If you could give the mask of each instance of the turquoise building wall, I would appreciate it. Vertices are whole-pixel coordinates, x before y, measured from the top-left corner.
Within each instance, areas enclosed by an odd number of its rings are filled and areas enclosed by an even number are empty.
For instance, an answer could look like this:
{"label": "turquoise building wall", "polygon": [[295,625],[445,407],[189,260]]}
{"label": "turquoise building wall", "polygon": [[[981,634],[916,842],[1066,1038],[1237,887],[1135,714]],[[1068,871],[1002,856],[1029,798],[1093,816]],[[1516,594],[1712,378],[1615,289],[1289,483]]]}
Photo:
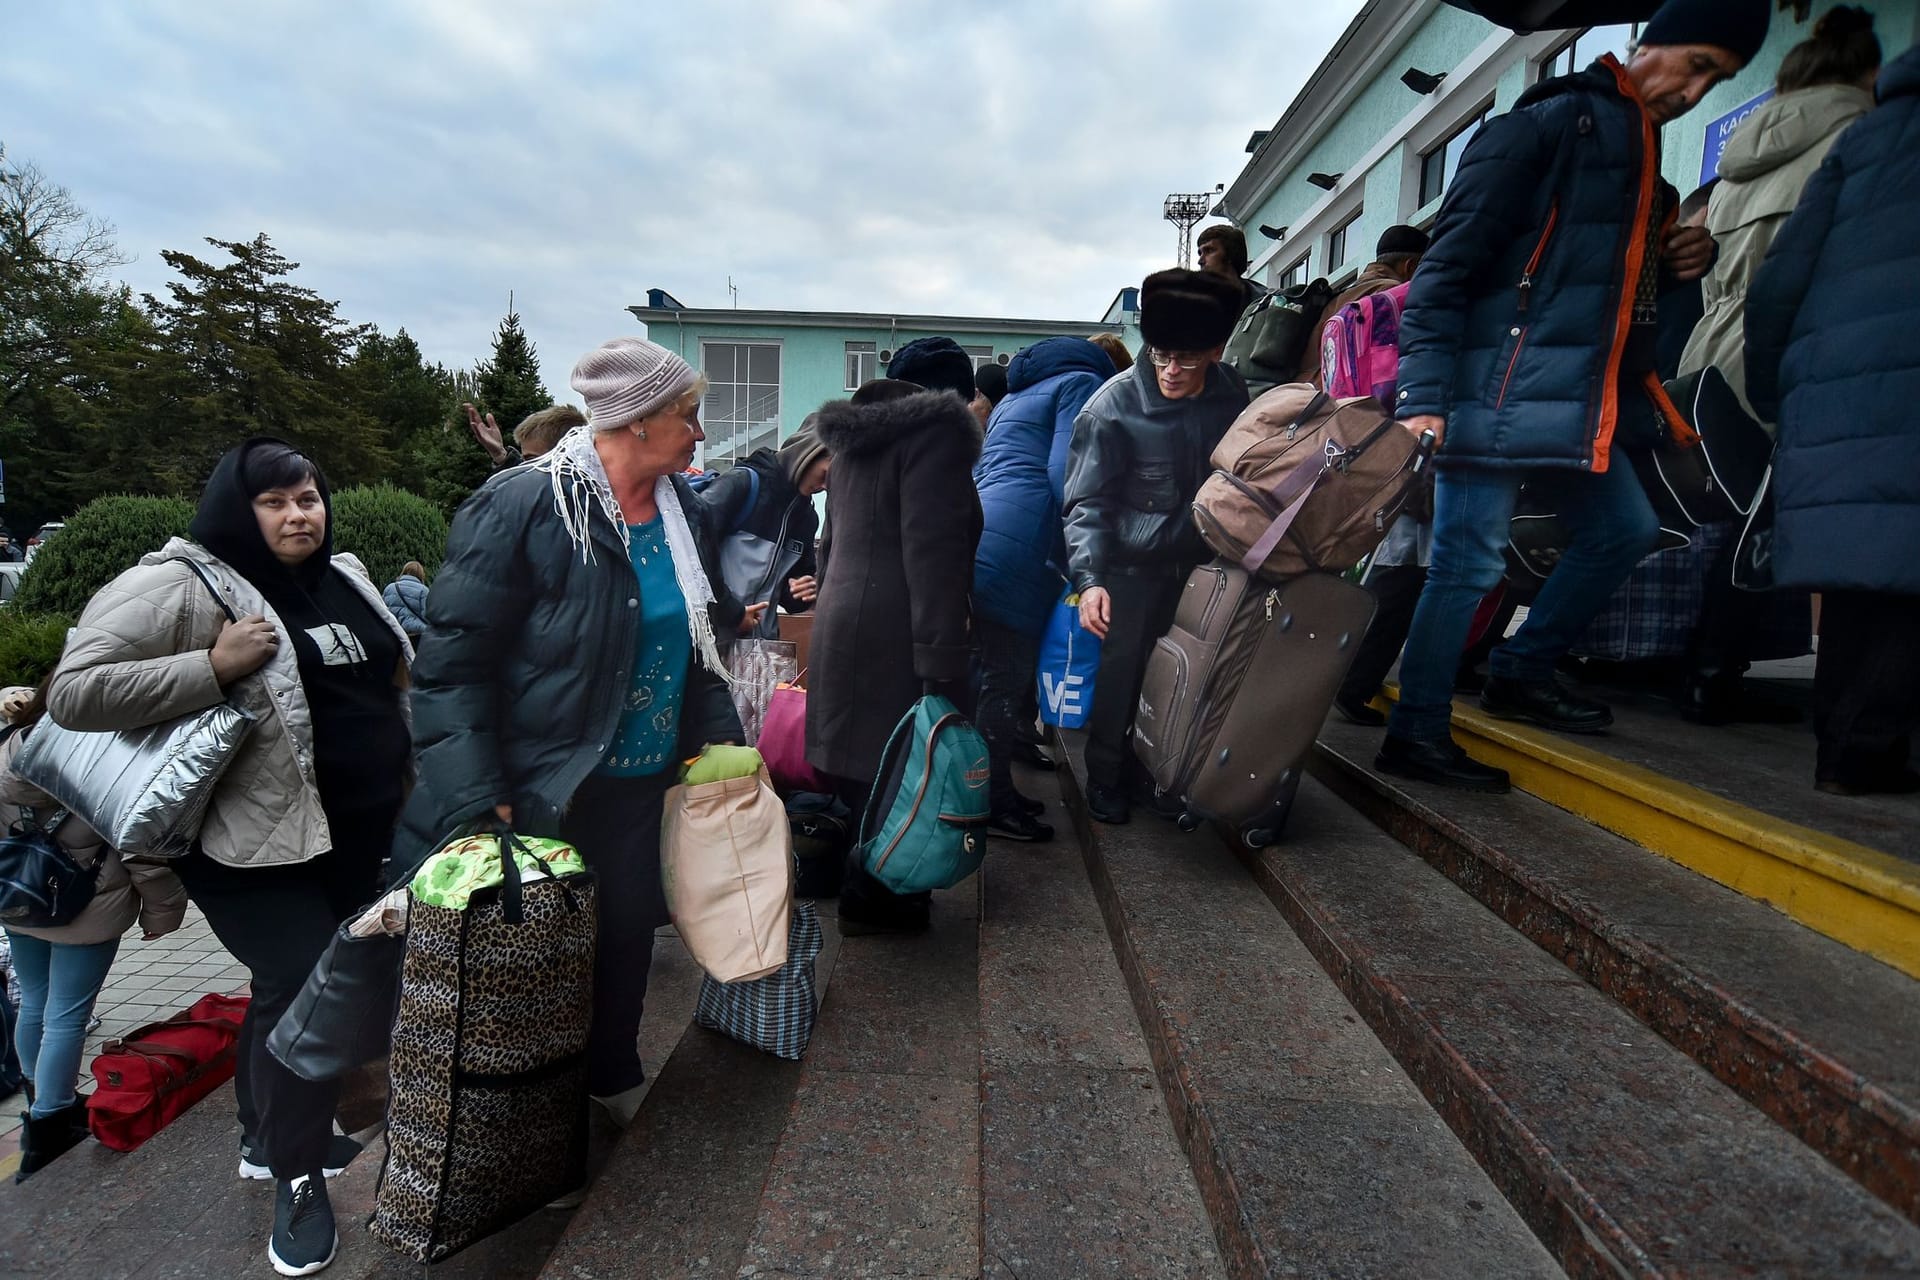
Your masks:
{"label": "turquoise building wall", "polygon": [[[1489,39],[1509,36],[1482,17],[1440,4],[1404,39],[1371,80],[1242,220],[1256,258],[1272,246],[1256,229],[1262,224],[1289,227],[1288,238],[1256,275],[1265,280],[1278,279],[1304,250],[1311,253],[1311,275],[1325,275],[1325,234],[1352,206],[1356,191],[1364,210],[1350,231],[1347,263],[1331,274],[1337,278],[1367,261],[1381,232],[1398,221],[1426,222],[1438,211],[1438,200],[1416,209],[1421,152],[1431,144],[1433,128],[1413,123],[1409,138],[1387,150],[1363,174],[1355,170],[1380,141],[1430,113],[1447,112],[1449,122],[1470,111],[1470,101],[1421,98],[1398,80],[1404,68],[1454,72]],[[1663,135],[1663,173],[1683,195],[1699,186],[1709,125],[1769,89],[1782,57],[1837,0],[1818,0],[1803,23],[1787,12],[1775,11],[1768,40],[1759,56],[1733,80],[1715,89],[1693,112],[1667,126]],[[1491,96],[1494,114],[1507,111],[1536,79],[1536,59],[1563,41],[1565,33],[1544,33],[1532,38],[1512,37]],[[1920,0],[1867,0],[1889,60],[1920,41]],[[1314,171],[1347,174],[1334,200],[1304,180]]]}
{"label": "turquoise building wall", "polygon": [[[946,336],[967,347],[990,348],[996,363],[1004,363],[1020,350],[1044,338],[1062,334],[1085,337],[1105,330],[1105,325],[1085,324],[973,332],[960,328],[899,328],[888,324],[835,326],[816,323],[732,322],[708,313],[680,320],[671,312],[636,306],[632,312],[646,324],[648,338],[683,356],[693,366],[711,374],[703,357],[703,343],[767,342],[780,346],[780,392],[776,415],[778,440],[785,441],[809,414],[828,401],[844,399],[851,393],[846,384],[846,345],[851,342],[873,343],[876,352],[895,350],[920,337]],[[724,448],[709,411],[707,423],[711,444]],[[1125,334],[1130,349],[1138,346],[1136,336]],[[715,464],[725,461],[716,450]]]}

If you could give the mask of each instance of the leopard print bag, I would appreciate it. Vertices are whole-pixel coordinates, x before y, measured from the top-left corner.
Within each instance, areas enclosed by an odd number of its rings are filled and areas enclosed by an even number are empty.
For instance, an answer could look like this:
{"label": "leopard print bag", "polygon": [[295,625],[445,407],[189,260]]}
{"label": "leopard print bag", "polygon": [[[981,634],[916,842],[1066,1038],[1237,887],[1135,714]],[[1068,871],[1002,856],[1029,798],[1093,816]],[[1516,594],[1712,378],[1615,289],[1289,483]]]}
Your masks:
{"label": "leopard print bag", "polygon": [[591,1018],[596,901],[590,873],[522,882],[512,860],[503,858],[506,884],[476,892],[464,911],[411,903],[399,1009],[392,1042],[387,1150],[369,1230],[384,1245],[417,1262],[436,1262],[584,1184],[586,1175],[587,1115],[586,1049]]}

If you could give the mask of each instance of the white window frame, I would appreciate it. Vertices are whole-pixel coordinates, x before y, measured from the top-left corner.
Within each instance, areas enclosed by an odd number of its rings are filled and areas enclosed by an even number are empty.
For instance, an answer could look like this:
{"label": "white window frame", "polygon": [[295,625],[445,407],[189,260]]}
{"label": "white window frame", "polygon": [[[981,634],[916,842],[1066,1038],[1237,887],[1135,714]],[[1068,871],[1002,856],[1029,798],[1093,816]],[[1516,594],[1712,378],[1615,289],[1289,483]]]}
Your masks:
{"label": "white window frame", "polygon": [[874,341],[849,341],[845,343],[846,369],[845,390],[852,392],[867,382],[879,378],[878,343]]}
{"label": "white window frame", "polygon": [[1278,274],[1274,281],[1273,287],[1279,290],[1286,290],[1311,281],[1311,252],[1303,254]]}
{"label": "white window frame", "polygon": [[[1555,45],[1545,54],[1535,61],[1531,81],[1535,83],[1582,70],[1599,54],[1590,52],[1582,54],[1578,47],[1596,28],[1588,26]],[[1626,25],[1630,27],[1629,44],[1638,39],[1645,23],[1637,22],[1610,25]],[[1571,53],[1569,65],[1565,71],[1556,69],[1556,64]]]}
{"label": "white window frame", "polygon": [[[1351,234],[1365,212],[1364,205],[1357,205],[1348,213],[1327,234],[1323,258],[1325,275],[1331,276],[1353,265]],[[1336,254],[1336,242],[1339,248]]]}
{"label": "white window frame", "polygon": [[1433,139],[1416,150],[1412,167],[1412,185],[1415,212],[1437,205],[1451,184],[1452,176],[1443,171],[1439,193],[1429,198],[1425,188],[1425,177],[1429,160],[1436,155],[1442,154],[1470,129],[1482,127],[1492,118],[1494,103],[1490,97],[1457,118]]}
{"label": "white window frame", "polygon": [[[781,437],[781,420],[785,368],[783,339],[774,338],[731,338],[718,337],[700,339],[700,368],[709,377],[708,397],[719,386],[724,385],[731,389],[767,385],[734,379],[718,380],[711,374],[708,352],[710,347],[771,348],[775,352],[776,380],[773,384],[773,405],[770,417],[773,425],[773,441],[776,447]],[[718,463],[735,464],[752,452],[751,422],[740,424],[738,412],[724,422],[713,417],[703,400],[702,411],[702,426],[710,434],[703,453],[704,464],[711,468]],[[747,439],[741,440],[738,428],[743,425],[749,428]],[[720,430],[726,432],[724,440],[714,434]]]}
{"label": "white window frame", "polygon": [[970,345],[962,344],[962,350],[966,352],[972,360],[975,372],[987,365],[997,363],[993,347],[989,345]]}

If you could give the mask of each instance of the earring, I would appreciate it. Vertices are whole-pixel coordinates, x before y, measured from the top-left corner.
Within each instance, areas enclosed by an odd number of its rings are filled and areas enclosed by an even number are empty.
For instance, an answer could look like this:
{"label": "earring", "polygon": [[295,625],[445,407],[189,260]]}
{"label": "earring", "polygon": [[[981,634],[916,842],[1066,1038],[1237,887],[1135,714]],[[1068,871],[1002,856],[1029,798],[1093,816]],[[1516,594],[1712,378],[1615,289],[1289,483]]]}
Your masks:
{"label": "earring", "polygon": [[640,441],[644,442],[648,440],[648,435],[647,430],[643,427],[635,428],[635,433]]}

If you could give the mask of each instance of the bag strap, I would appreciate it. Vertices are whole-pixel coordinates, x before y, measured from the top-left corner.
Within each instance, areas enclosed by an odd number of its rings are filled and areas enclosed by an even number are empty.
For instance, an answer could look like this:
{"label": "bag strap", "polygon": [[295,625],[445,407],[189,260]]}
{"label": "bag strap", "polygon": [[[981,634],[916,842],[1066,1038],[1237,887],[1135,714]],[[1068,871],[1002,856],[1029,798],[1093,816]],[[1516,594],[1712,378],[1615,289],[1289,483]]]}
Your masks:
{"label": "bag strap", "polygon": [[204,565],[197,561],[186,557],[172,557],[176,561],[187,564],[195,576],[199,578],[213,596],[230,622],[239,622],[238,617],[210,576]]}

